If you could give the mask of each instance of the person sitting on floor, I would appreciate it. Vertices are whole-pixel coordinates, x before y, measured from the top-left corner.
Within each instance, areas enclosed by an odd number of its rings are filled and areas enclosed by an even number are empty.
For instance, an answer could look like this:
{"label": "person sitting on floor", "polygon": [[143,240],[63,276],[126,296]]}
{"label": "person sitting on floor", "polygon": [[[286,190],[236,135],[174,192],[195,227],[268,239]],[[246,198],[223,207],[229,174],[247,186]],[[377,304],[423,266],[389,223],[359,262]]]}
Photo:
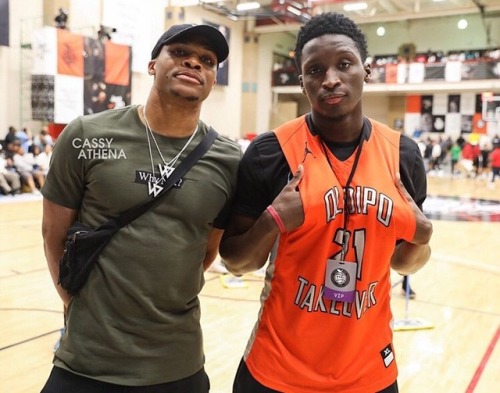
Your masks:
{"label": "person sitting on floor", "polygon": [[0,192],[4,195],[14,195],[20,193],[21,184],[19,175],[13,166],[12,160],[10,158],[6,158],[4,154],[2,145],[0,143]]}
{"label": "person sitting on floor", "polygon": [[14,154],[12,158],[14,163],[14,165],[21,178],[22,184],[28,188],[28,192],[35,194],[41,194],[37,186],[42,187],[45,181],[45,176],[41,170],[37,168],[34,159],[33,154],[29,153],[26,153],[19,143],[14,143]]}

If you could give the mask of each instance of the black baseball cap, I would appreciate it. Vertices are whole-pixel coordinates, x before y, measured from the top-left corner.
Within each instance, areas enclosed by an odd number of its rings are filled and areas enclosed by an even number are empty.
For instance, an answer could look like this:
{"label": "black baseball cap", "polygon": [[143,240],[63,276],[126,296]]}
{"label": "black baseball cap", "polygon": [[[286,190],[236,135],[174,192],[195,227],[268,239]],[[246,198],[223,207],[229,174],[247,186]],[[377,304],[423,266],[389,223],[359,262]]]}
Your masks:
{"label": "black baseball cap", "polygon": [[153,49],[151,55],[151,59],[155,59],[159,54],[163,46],[176,41],[183,37],[198,36],[207,37],[209,45],[216,55],[219,64],[223,62],[228,57],[229,49],[226,39],[220,31],[214,27],[208,25],[184,24],[178,24],[170,27],[159,39]]}

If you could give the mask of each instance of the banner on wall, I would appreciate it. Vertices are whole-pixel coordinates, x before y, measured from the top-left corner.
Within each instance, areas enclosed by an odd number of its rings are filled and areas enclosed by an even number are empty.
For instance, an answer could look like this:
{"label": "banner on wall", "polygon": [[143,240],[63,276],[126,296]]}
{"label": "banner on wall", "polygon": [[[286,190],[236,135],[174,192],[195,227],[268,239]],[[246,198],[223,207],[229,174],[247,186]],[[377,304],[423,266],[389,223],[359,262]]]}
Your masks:
{"label": "banner on wall", "polygon": [[495,122],[500,122],[500,95],[496,95],[490,92],[481,94],[482,104],[482,118],[484,121]]}
{"label": "banner on wall", "polygon": [[62,124],[66,124],[78,116],[95,113],[108,109],[123,107],[131,103],[131,47],[124,45],[116,44],[110,41],[101,42],[100,40],[82,36],[65,30],[49,27],[45,27],[34,33],[33,40],[34,66],[32,70],[32,99],[31,103],[33,120],[39,120]]}
{"label": "banner on wall", "polygon": [[500,132],[500,96],[492,93],[485,93],[481,95],[473,93],[449,94],[438,93],[431,95],[412,95],[406,97],[406,108],[404,129],[407,134],[418,137],[424,133],[442,133],[456,138],[462,134],[482,134],[487,133],[492,134]]}
{"label": "banner on wall", "polygon": [[9,46],[9,39],[10,41],[9,32],[9,0],[0,0],[0,46]]}
{"label": "banner on wall", "polygon": [[485,58],[465,61],[449,60],[445,62],[429,63],[414,62],[408,63],[395,62],[391,57],[387,57],[386,62],[381,59],[375,61],[372,65],[372,76],[369,83],[405,84],[408,83],[421,83],[429,81],[437,81],[456,82],[474,80],[481,80],[496,79],[500,78],[500,60],[497,53],[499,49],[496,49],[487,54]]}

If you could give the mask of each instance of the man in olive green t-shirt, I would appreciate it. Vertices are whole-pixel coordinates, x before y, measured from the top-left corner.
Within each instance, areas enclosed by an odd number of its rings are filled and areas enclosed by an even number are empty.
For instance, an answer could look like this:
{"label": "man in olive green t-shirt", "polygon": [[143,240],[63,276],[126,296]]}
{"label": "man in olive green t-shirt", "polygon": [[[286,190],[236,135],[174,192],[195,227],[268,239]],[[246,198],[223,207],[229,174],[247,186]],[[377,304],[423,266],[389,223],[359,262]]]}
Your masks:
{"label": "man in olive green t-shirt", "polygon": [[204,393],[209,391],[209,381],[205,369],[198,294],[204,285],[204,272],[217,256],[219,242],[228,219],[227,209],[235,190],[237,170],[241,152],[237,143],[219,135],[209,150],[169,192],[160,203],[117,232],[102,252],[85,285],[73,298],[58,284],[59,266],[67,231],[76,220],[94,228],[125,211],[155,197],[163,187],[165,179],[204,137],[210,128],[199,119],[202,104],[215,84],[218,65],[228,57],[228,45],[223,35],[215,28],[205,25],[174,25],[162,35],[153,49],[147,72],[155,78],[145,106],[131,106],[77,118],[66,127],[56,142],[50,169],[43,190],[43,221],[42,228],[46,258],[53,282],[65,306],[66,328],[54,358],[54,366],[42,393],[64,392],[181,392]]}

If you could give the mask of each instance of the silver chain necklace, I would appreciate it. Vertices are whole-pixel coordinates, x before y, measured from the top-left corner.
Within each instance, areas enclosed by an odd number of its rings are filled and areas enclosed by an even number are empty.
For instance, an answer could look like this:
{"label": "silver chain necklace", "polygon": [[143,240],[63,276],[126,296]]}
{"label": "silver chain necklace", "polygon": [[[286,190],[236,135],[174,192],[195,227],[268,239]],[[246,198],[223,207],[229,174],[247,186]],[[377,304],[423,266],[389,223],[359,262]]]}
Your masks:
{"label": "silver chain necklace", "polygon": [[[148,194],[156,197],[164,188],[159,184],[165,177],[168,178],[175,168],[174,167],[175,164],[194,138],[198,130],[198,124],[191,136],[177,155],[171,160],[168,163],[164,158],[152,131],[146,116],[146,106],[143,106],[143,112],[146,132],[152,172],[152,180],[148,181]],[[162,160],[163,164],[158,164],[160,175],[160,177],[156,178],[154,167],[154,163],[151,145],[151,139],[153,140],[159,155]]]}

